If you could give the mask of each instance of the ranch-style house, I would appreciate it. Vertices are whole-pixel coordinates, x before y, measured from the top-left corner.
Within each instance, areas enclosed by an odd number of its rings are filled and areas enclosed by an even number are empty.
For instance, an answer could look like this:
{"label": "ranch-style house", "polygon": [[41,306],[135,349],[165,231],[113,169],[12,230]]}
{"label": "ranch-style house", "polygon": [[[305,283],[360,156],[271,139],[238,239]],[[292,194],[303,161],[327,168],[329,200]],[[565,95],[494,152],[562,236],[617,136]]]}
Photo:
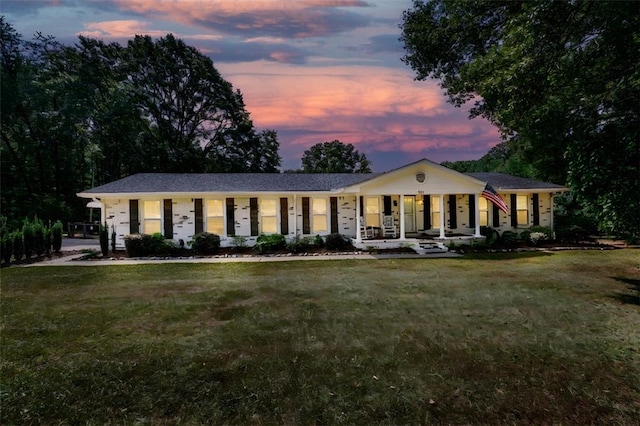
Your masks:
{"label": "ranch-style house", "polygon": [[[281,233],[289,240],[299,236],[325,236],[331,233],[339,233],[351,238],[357,248],[413,247],[419,252],[441,249],[450,244],[481,238],[480,227],[489,226],[500,232],[507,230],[521,231],[537,225],[553,228],[553,198],[568,189],[562,186],[498,173],[460,173],[423,158],[418,161],[384,173],[354,174],[220,173],[140,173],[78,193],[80,197],[101,203],[101,220],[116,232],[116,247],[123,248],[125,235],[139,233],[149,234],[162,233],[167,239],[189,241],[196,233],[205,232],[219,234],[222,247],[231,245],[241,236],[247,245],[252,246],[260,234]],[[494,197],[486,190],[495,188]]]}

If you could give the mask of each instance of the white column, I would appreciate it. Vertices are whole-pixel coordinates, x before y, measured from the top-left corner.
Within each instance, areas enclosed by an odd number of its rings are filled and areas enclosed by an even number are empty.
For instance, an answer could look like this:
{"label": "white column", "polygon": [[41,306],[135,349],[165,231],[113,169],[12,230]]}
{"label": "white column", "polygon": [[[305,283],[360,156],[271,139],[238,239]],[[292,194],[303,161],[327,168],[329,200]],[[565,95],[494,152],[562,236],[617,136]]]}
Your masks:
{"label": "white column", "polygon": [[355,199],[356,205],[356,242],[360,243],[362,241],[361,230],[361,219],[360,202],[359,195],[356,195]]}
{"label": "white column", "polygon": [[405,210],[404,199],[404,195],[400,195],[400,212],[399,216],[400,230],[400,239],[403,240],[405,239]]}
{"label": "white column", "polygon": [[445,221],[444,194],[440,194],[439,198],[440,216],[440,238],[443,239],[445,238]]}
{"label": "white column", "polygon": [[475,194],[475,200],[476,198],[475,207],[475,213],[474,211],[475,219],[475,232],[474,236],[476,237],[480,237],[481,236],[480,232],[480,228],[479,203],[479,199],[481,195],[479,194]]}
{"label": "white column", "polygon": [[294,193],[293,197],[294,209],[294,228],[295,234],[297,237],[298,233],[298,227],[297,208],[297,194]]}

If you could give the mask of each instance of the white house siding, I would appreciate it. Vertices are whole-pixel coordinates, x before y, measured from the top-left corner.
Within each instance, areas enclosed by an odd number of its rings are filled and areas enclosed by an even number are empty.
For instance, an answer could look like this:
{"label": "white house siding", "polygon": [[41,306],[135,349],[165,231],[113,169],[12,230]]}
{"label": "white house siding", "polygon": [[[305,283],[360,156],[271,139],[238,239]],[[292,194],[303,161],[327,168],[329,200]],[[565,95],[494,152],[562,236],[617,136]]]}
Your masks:
{"label": "white house siding", "polygon": [[178,198],[176,199],[172,199],[172,212],[173,234],[171,238],[175,241],[183,240],[186,243],[193,238],[195,227],[195,212],[193,199],[189,198]]}
{"label": "white house siding", "polygon": [[102,220],[106,221],[110,228],[109,233],[111,235],[112,230],[115,229],[116,235],[116,247],[120,248],[124,248],[124,236],[129,234],[130,227],[129,218],[129,199],[107,199],[103,201],[105,206],[104,211],[105,216]]}

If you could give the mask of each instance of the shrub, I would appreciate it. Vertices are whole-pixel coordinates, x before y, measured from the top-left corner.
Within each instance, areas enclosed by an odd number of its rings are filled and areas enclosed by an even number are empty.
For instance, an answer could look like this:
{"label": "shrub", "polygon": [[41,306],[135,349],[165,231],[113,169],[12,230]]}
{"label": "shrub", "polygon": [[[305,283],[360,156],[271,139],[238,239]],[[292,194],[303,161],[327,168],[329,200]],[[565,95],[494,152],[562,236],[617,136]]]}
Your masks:
{"label": "shrub", "polygon": [[543,233],[545,236],[544,240],[553,240],[554,238],[554,234],[552,228],[543,226],[535,225],[530,228],[531,233]]}
{"label": "shrub", "polygon": [[543,232],[531,232],[530,239],[531,243],[536,244],[537,244],[548,239],[546,234]]}
{"label": "shrub", "polygon": [[258,253],[263,254],[273,252],[284,249],[286,246],[286,240],[283,234],[262,234],[257,238],[256,242],[255,249]]}
{"label": "shrub", "polygon": [[480,228],[480,234],[484,236],[485,236],[485,244],[489,247],[493,246],[499,239],[500,235],[499,235],[498,231],[497,231],[491,227],[487,226],[483,226],[481,227]]}
{"label": "shrub", "polygon": [[286,244],[287,250],[292,253],[302,253],[307,251],[311,246],[311,242],[309,237],[301,237],[297,234],[294,239],[290,242]]}
{"label": "shrub", "polygon": [[116,238],[115,225],[112,225],[111,240],[111,248],[113,254],[116,250]]}
{"label": "shrub", "polygon": [[33,225],[28,218],[25,218],[23,224],[22,229],[23,249],[24,255],[26,259],[30,259],[34,252],[35,248],[35,234]]}
{"label": "shrub", "polygon": [[326,236],[325,247],[329,250],[343,250],[347,249],[351,247],[351,240],[339,233],[333,233]]}
{"label": "shrub", "polygon": [[231,239],[231,246],[233,250],[234,251],[238,252],[246,250],[248,248],[247,243],[247,238],[243,236],[233,236]]}
{"label": "shrub", "polygon": [[105,257],[108,255],[109,247],[109,239],[108,230],[109,228],[106,222],[104,224],[100,224],[99,231],[99,239],[101,251],[103,256]]}
{"label": "shrub", "polygon": [[43,223],[36,217],[31,225],[33,233],[33,241],[34,247],[33,249],[36,255],[37,256],[41,256],[45,251],[45,229]]}
{"label": "shrub", "polygon": [[216,234],[204,232],[194,235],[194,240],[190,242],[192,250],[197,254],[202,255],[210,255],[214,254],[219,250],[220,246],[220,237]]}
{"label": "shrub", "polygon": [[322,237],[320,235],[316,235],[314,238],[313,245],[316,247],[320,248],[324,247],[324,241]]}
{"label": "shrub", "polygon": [[14,260],[18,261],[21,260],[24,255],[24,244],[23,235],[21,231],[16,231],[12,233],[13,246],[13,250]]}
{"label": "shrub", "polygon": [[514,247],[516,244],[519,238],[517,233],[512,231],[504,231],[501,237],[502,243],[507,247]]}
{"label": "shrub", "polygon": [[6,264],[10,263],[13,252],[13,238],[12,234],[8,234],[5,232],[2,236],[1,242],[2,259]]}
{"label": "shrub", "polygon": [[63,224],[59,220],[51,227],[52,235],[52,247],[54,252],[59,253],[61,250],[63,231]]}
{"label": "shrub", "polygon": [[44,230],[44,252],[47,256],[51,254],[52,242],[52,231],[50,227],[45,227]]}
{"label": "shrub", "polygon": [[524,243],[527,244],[531,243],[531,231],[529,230],[524,230],[518,235],[518,239]]}
{"label": "shrub", "polygon": [[165,240],[161,233],[156,233],[152,235],[144,234],[131,234],[124,237],[126,251],[128,257],[142,257],[146,256],[167,254],[171,249],[170,245]]}

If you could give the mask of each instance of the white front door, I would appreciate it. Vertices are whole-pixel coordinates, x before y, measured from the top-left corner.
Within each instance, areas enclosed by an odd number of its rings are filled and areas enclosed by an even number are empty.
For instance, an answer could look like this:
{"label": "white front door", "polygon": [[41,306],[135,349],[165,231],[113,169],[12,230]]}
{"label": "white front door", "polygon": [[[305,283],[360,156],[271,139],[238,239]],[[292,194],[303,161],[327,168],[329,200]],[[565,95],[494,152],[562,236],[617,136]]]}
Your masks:
{"label": "white front door", "polygon": [[411,233],[416,231],[415,220],[415,196],[408,196],[404,195],[404,216],[405,232]]}

